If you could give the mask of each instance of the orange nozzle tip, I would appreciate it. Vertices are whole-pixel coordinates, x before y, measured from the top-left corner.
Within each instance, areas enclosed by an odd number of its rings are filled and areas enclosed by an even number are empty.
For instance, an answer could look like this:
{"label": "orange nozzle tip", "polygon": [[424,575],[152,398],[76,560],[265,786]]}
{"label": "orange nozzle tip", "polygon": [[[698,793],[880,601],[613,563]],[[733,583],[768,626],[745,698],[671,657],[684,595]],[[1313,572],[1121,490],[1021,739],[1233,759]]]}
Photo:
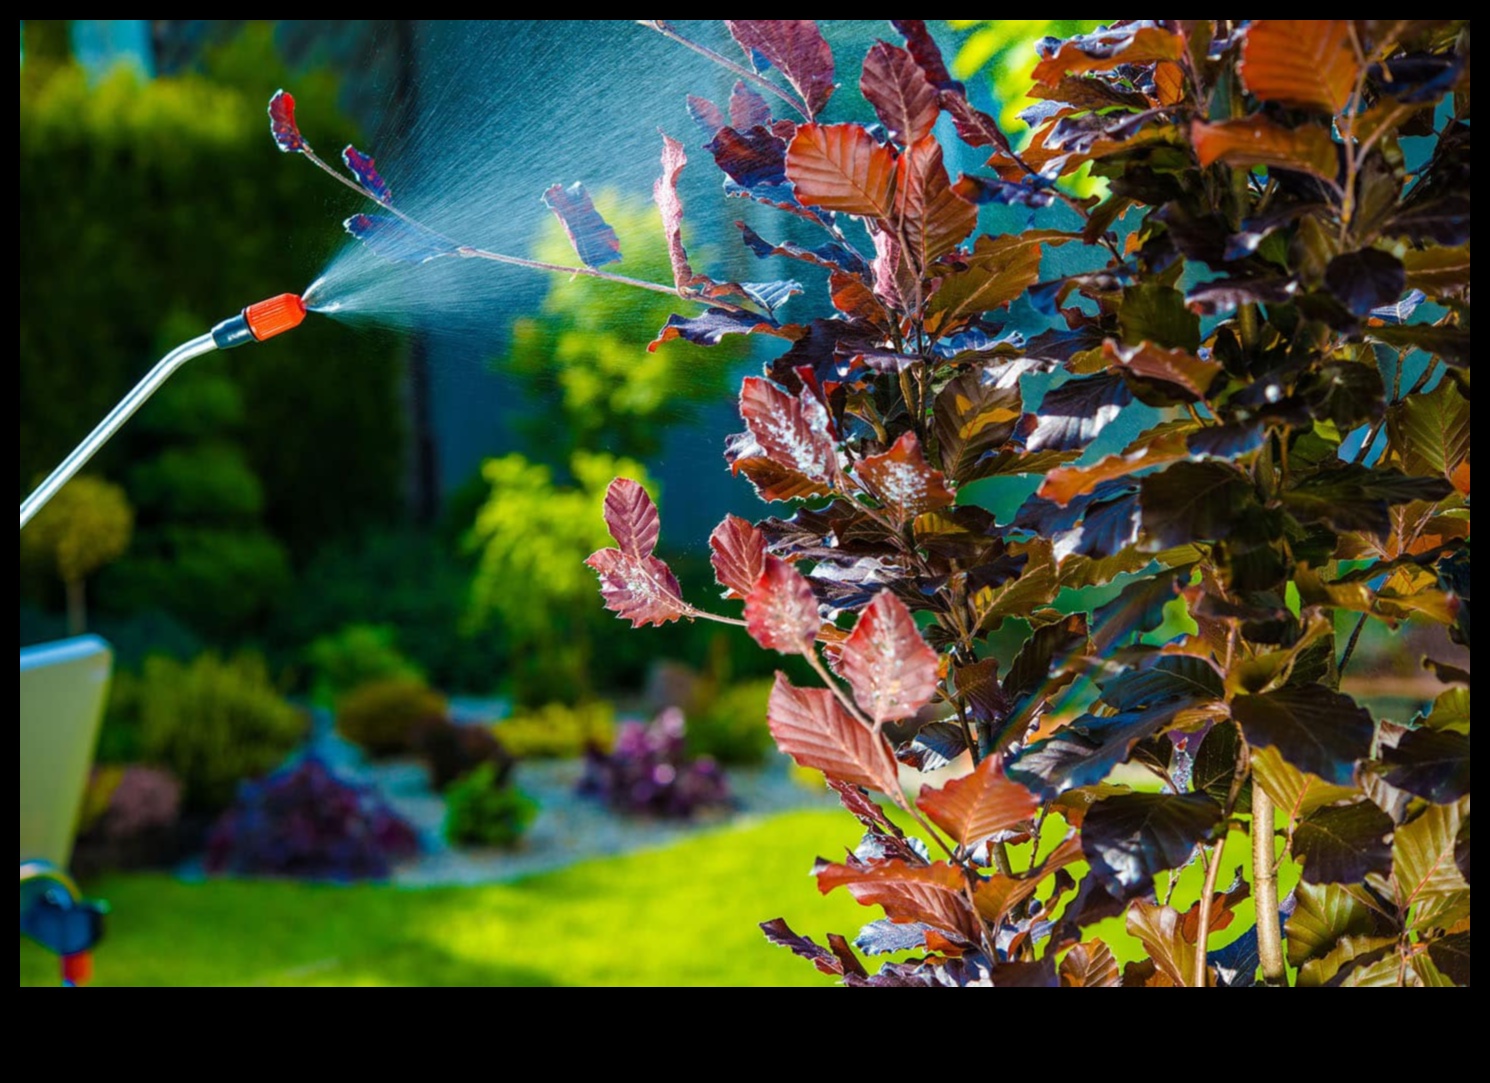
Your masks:
{"label": "orange nozzle tip", "polygon": [[255,339],[262,341],[292,329],[305,319],[306,307],[300,296],[290,293],[285,293],[251,305],[244,309],[242,314]]}

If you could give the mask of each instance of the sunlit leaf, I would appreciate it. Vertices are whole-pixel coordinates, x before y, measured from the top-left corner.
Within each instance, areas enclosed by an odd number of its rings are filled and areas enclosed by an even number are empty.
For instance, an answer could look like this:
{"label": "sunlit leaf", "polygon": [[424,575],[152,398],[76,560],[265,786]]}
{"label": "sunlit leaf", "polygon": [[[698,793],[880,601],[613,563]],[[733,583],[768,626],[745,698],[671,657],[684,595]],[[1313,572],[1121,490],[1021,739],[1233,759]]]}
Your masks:
{"label": "sunlit leaf", "polygon": [[660,534],[660,517],[655,504],[642,485],[630,478],[617,478],[608,485],[603,504],[603,515],[607,527],[622,553],[634,557],[644,557],[652,555]]}
{"label": "sunlit leaf", "polygon": [[1329,952],[1322,957],[1306,961],[1299,970],[1298,987],[1319,987],[1327,985],[1358,984],[1349,980],[1358,970],[1365,971],[1380,963],[1385,963],[1390,972],[1390,978],[1384,982],[1376,979],[1368,980],[1365,984],[1397,985],[1396,977],[1400,963],[1392,949],[1396,946],[1397,938],[1393,936],[1348,935],[1340,938]]}
{"label": "sunlit leaf", "polygon": [[790,654],[806,654],[811,651],[822,622],[817,601],[807,580],[787,561],[769,555],[764,558],[763,570],[745,599],[744,615],[749,633],[762,647]]}
{"label": "sunlit leaf", "polygon": [[1392,447],[1400,457],[1403,469],[1411,474],[1453,476],[1460,465],[1468,459],[1470,450],[1470,420],[1469,403],[1452,380],[1444,379],[1430,392],[1409,396],[1388,412],[1388,430]]}
{"label": "sunlit leaf", "polygon": [[931,700],[937,684],[937,655],[923,640],[909,611],[901,601],[888,591],[881,591],[861,612],[854,629],[842,646],[837,667],[849,683],[859,706],[877,723],[911,717]]}
{"label": "sunlit leaf", "polygon": [[1072,379],[1047,392],[1033,418],[1033,426],[1026,439],[1026,449],[1031,452],[1044,450],[1061,451],[1083,448],[1114,420],[1132,400],[1132,393],[1125,381],[1115,375],[1103,374]]}
{"label": "sunlit leaf", "polygon": [[1169,430],[1147,445],[1131,452],[1108,456],[1089,466],[1066,466],[1049,471],[1037,492],[1040,497],[1064,506],[1076,497],[1089,492],[1103,482],[1187,458],[1190,453],[1187,444],[1188,431],[1182,428]]}
{"label": "sunlit leaf", "polygon": [[844,973],[843,963],[833,952],[816,943],[809,937],[798,936],[787,924],[782,917],[759,924],[769,943],[787,948],[800,957],[807,959],[822,973],[840,976]]}
{"label": "sunlit leaf", "polygon": [[1368,903],[1364,887],[1336,883],[1316,884],[1305,882],[1296,887],[1294,908],[1287,920],[1285,930],[1289,965],[1299,967],[1308,960],[1325,957],[1341,938],[1349,936],[1375,936],[1388,931],[1381,914]]}
{"label": "sunlit leaf", "polygon": [[582,183],[576,182],[567,188],[556,183],[544,192],[543,201],[560,221],[576,253],[585,265],[596,268],[621,259],[620,242],[614,231],[597,212]]}
{"label": "sunlit leaf", "polygon": [[938,91],[930,82],[910,52],[881,41],[872,46],[865,58],[860,84],[861,93],[870,103],[892,139],[904,146],[914,143],[929,133],[940,111]]}
{"label": "sunlit leaf", "polygon": [[1141,940],[1151,960],[1178,986],[1189,987],[1197,985],[1200,981],[1195,966],[1195,952],[1192,944],[1186,941],[1181,931],[1182,918],[1178,911],[1171,907],[1140,900],[1134,903],[1128,912],[1126,923],[1128,933]]}
{"label": "sunlit leaf", "polygon": [[271,134],[276,144],[283,153],[300,153],[307,149],[308,145],[301,135],[294,116],[295,102],[293,95],[282,89],[278,89],[268,102],[268,113],[270,120]]}
{"label": "sunlit leaf", "polygon": [[899,951],[916,950],[925,947],[926,933],[932,927],[920,922],[897,922],[887,918],[867,923],[860,931],[854,942],[855,946],[867,955],[886,954]]}
{"label": "sunlit leaf", "polygon": [[663,132],[662,173],[654,182],[653,197],[661,216],[675,283],[679,288],[692,285],[698,277],[690,266],[681,236],[682,205],[677,192],[677,179],[688,160],[682,144]]}
{"label": "sunlit leaf", "polygon": [[930,819],[966,848],[971,849],[996,834],[1013,828],[1032,818],[1039,804],[1024,786],[1006,778],[996,757],[988,757],[969,775],[949,781],[939,789],[924,784],[916,804]]}
{"label": "sunlit leaf", "polygon": [[877,218],[889,218],[893,206],[897,167],[892,148],[877,143],[862,126],[851,124],[820,125],[809,124],[800,126],[787,151],[785,169],[800,202],[824,209]]}
{"label": "sunlit leaf", "polygon": [[1308,884],[1344,883],[1349,884],[1363,882],[1368,873],[1386,874],[1390,870],[1392,859],[1391,839],[1394,826],[1392,818],[1370,801],[1362,801],[1345,806],[1320,808],[1298,823],[1293,840],[1294,852],[1303,863],[1303,879]]}
{"label": "sunlit leaf", "polygon": [[1355,87],[1360,66],[1346,20],[1262,20],[1251,23],[1245,33],[1238,71],[1248,92],[1260,100],[1333,114],[1342,113]]}
{"label": "sunlit leaf", "polygon": [[1370,714],[1348,697],[1316,684],[1285,687],[1258,695],[1238,695],[1232,702],[1232,714],[1251,746],[1276,748],[1283,759],[1303,772],[1311,773],[1335,785],[1349,784],[1356,762],[1369,756],[1375,727]]}
{"label": "sunlit leaf", "polygon": [[681,589],[669,566],[655,556],[637,556],[614,549],[602,549],[592,554],[585,563],[598,573],[602,597],[607,608],[636,627],[651,624],[661,625],[687,615],[690,611],[681,594]]}
{"label": "sunlit leaf", "polygon": [[1099,71],[1106,71],[1124,64],[1142,64],[1162,60],[1177,60],[1183,55],[1185,44],[1183,37],[1152,23],[1132,22],[1102,29],[1055,44],[1054,51],[1045,51],[1033,72],[1034,81],[1048,85],[1058,83],[1063,76]]}
{"label": "sunlit leaf", "polygon": [[1198,401],[1207,397],[1209,390],[1224,369],[1219,362],[1201,359],[1184,349],[1166,349],[1145,341],[1133,346],[1123,346],[1110,339],[1104,343],[1103,356],[1115,370],[1128,375],[1138,382],[1138,387],[1157,386],[1172,398],[1187,402]]}
{"label": "sunlit leaf", "polygon": [[931,468],[926,462],[915,434],[907,430],[885,453],[863,457],[854,465],[855,474],[898,524],[903,524],[928,511],[951,506],[955,495],[946,488],[942,473]]}
{"label": "sunlit leaf", "polygon": [[713,157],[718,167],[733,181],[748,192],[786,184],[786,142],[770,128],[758,126],[741,131],[726,125],[718,130],[705,148]]}
{"label": "sunlit leaf", "polygon": [[1102,940],[1094,939],[1078,944],[1070,949],[1062,960],[1059,969],[1061,984],[1066,987],[1120,987],[1122,983],[1118,965],[1109,947]]}
{"label": "sunlit leaf", "polygon": [[966,318],[1001,309],[1017,298],[1038,279],[1042,243],[1067,240],[1068,236],[1055,231],[1033,231],[999,236],[982,235],[978,238],[963,268],[945,277],[927,305],[931,326],[935,328],[952,327]]}
{"label": "sunlit leaf", "polygon": [[745,223],[738,221],[734,224],[740,229],[744,243],[757,257],[762,259],[778,256],[794,259],[834,271],[855,274],[869,270],[866,265],[840,244],[829,242],[810,249],[790,241],[774,244],[765,240]]}
{"label": "sunlit leaf", "polygon": [[[1093,805],[1085,815],[1080,842],[1095,875],[1109,893],[1123,900],[1150,891],[1155,874],[1180,866],[1189,859],[1195,845],[1207,839],[1222,815],[1221,806],[1202,794],[1175,795],[1136,793],[1109,797]],[[1175,913],[1176,935],[1179,916]]]}
{"label": "sunlit leaf", "polygon": [[1469,797],[1454,804],[1431,806],[1417,818],[1397,829],[1393,842],[1393,878],[1398,906],[1404,913],[1417,904],[1430,905],[1436,900],[1469,889],[1468,879],[1456,859],[1456,846],[1462,825],[1467,822]]}
{"label": "sunlit leaf", "polygon": [[891,219],[904,254],[917,274],[925,274],[935,261],[955,248],[977,225],[977,208],[953,190],[943,162],[942,148],[934,136],[928,135],[907,147],[897,161]]}
{"label": "sunlit leaf", "polygon": [[743,599],[750,594],[764,569],[766,540],[757,528],[745,520],[729,514],[710,534],[711,561],[718,583],[726,589],[726,597]]}
{"label": "sunlit leaf", "polygon": [[966,942],[975,939],[976,926],[965,898],[964,875],[961,869],[946,862],[916,865],[892,859],[857,868],[845,864],[821,863],[814,869],[819,889],[824,894],[842,885],[863,905],[879,905],[892,920],[923,923]]}
{"label": "sunlit leaf", "polygon": [[978,461],[1008,439],[1019,419],[1022,407],[1018,381],[1000,379],[993,373],[977,367],[948,382],[935,399],[933,425],[945,474],[960,482],[968,480]]}
{"label": "sunlit leaf", "polygon": [[1324,128],[1308,125],[1286,127],[1260,115],[1210,123],[1196,119],[1190,126],[1190,138],[1201,166],[1206,167],[1218,161],[1235,168],[1248,169],[1258,165],[1307,173],[1333,182],[1339,170],[1339,150]]}
{"label": "sunlit leaf", "polygon": [[748,377],[743,382],[739,401],[741,415],[765,455],[774,461],[799,473],[813,481],[831,481],[839,476],[839,464],[826,410],[809,392],[797,397],[791,396],[769,381],[758,377]]}
{"label": "sunlit leaf", "polygon": [[669,316],[664,326],[647,348],[649,352],[654,352],[658,346],[678,338],[699,345],[713,346],[719,344],[726,335],[765,333],[780,337],[795,338],[803,329],[794,325],[782,326],[769,317],[739,310],[710,307],[699,316],[687,317],[674,313]]}
{"label": "sunlit leaf", "polygon": [[768,706],[769,727],[777,745],[802,766],[823,771],[832,778],[889,794],[896,792],[898,785],[896,764],[888,745],[882,737],[877,737],[846,712],[829,690],[796,688],[778,672]]}
{"label": "sunlit leaf", "polygon": [[1252,749],[1251,758],[1253,784],[1260,786],[1290,821],[1297,821],[1318,808],[1359,796],[1361,792],[1353,786],[1331,784],[1314,774],[1303,772],[1283,758],[1275,746]]}
{"label": "sunlit leaf", "polygon": [[758,53],[783,74],[799,94],[810,116],[814,116],[823,109],[835,89],[833,56],[830,47],[812,20],[762,20],[726,20],[728,30],[750,59],[753,53]]}

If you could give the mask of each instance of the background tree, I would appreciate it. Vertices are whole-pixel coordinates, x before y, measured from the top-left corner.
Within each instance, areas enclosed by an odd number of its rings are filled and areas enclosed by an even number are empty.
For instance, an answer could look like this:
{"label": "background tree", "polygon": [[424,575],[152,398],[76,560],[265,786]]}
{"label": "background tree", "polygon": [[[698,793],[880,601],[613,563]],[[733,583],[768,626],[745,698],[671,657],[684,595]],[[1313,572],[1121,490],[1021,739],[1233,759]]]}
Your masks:
{"label": "background tree", "polygon": [[121,556],[130,546],[135,516],[122,487],[92,475],[81,475],[62,488],[20,536],[22,558],[45,564],[62,580],[66,593],[69,634],[78,635],[86,632],[86,580],[98,570]]}

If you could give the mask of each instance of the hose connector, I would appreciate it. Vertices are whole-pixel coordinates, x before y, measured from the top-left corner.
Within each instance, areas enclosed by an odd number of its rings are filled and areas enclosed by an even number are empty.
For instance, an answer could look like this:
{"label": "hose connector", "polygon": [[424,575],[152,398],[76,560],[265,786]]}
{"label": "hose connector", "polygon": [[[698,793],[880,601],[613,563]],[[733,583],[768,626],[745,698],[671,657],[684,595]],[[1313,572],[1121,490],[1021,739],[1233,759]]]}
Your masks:
{"label": "hose connector", "polygon": [[306,307],[300,296],[289,292],[256,303],[245,308],[240,315],[224,320],[212,329],[212,338],[219,349],[228,349],[254,341],[262,341],[297,327],[305,319]]}

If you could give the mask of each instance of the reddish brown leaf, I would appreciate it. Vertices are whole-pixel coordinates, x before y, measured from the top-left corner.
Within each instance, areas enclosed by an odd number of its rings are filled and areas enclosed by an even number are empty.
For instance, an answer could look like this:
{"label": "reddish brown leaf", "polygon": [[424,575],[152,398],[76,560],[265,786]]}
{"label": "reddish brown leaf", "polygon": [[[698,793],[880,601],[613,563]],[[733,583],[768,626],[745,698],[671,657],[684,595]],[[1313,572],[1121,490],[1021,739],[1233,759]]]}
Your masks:
{"label": "reddish brown leaf", "polygon": [[897,162],[892,218],[897,237],[905,249],[903,256],[917,274],[925,274],[933,262],[953,250],[977,225],[977,208],[954,190],[944,165],[942,148],[934,136],[928,135],[907,147]]}
{"label": "reddish brown leaf", "polygon": [[660,532],[660,516],[651,498],[639,483],[629,478],[616,478],[609,485],[604,499],[603,514],[607,526],[622,553],[636,557],[647,557],[654,551]]}
{"label": "reddish brown leaf", "polygon": [[794,185],[798,200],[804,204],[867,217],[888,218],[893,204],[896,175],[896,163],[892,149],[877,142],[862,126],[855,124],[818,125],[808,124],[799,127],[786,154],[786,174]]}
{"label": "reddish brown leaf", "polygon": [[1333,181],[1338,170],[1338,158],[1335,145],[1325,129],[1311,125],[1284,127],[1260,115],[1212,123],[1197,120],[1192,122],[1190,135],[1199,163],[1205,168],[1218,160],[1234,167],[1247,168],[1258,165],[1304,172]]}
{"label": "reddish brown leaf", "polygon": [[649,624],[659,625],[675,620],[689,612],[689,608],[682,598],[679,584],[669,567],[658,558],[648,555],[638,555],[608,548],[594,553],[584,562],[599,574],[602,595],[606,607],[624,619],[630,619],[634,628]]}
{"label": "reddish brown leaf", "polygon": [[945,487],[943,474],[927,464],[914,432],[906,431],[887,452],[864,457],[854,467],[855,473],[870,494],[882,504],[898,524],[902,525],[923,513],[952,505],[956,497]]}
{"label": "reddish brown leaf", "polygon": [[855,628],[844,643],[837,664],[839,670],[853,688],[855,700],[874,721],[881,722],[911,717],[930,700],[936,689],[938,661],[937,655],[922,638],[906,605],[887,590],[881,592],[862,610]]}
{"label": "reddish brown leaf", "polygon": [[[1235,918],[1235,907],[1250,896],[1250,885],[1239,879],[1237,883],[1231,888],[1212,895],[1210,901],[1210,914],[1208,924],[1208,933],[1215,933],[1227,928]],[[1194,945],[1199,935],[1201,901],[1197,900],[1181,918],[1180,931],[1185,942]]]}
{"label": "reddish brown leaf", "polygon": [[750,377],[743,381],[739,402],[741,415],[766,457],[801,474],[811,481],[830,481],[838,476],[837,452],[829,427],[829,418],[821,403],[809,393],[794,397],[764,378]]}
{"label": "reddish brown leaf", "polygon": [[822,771],[833,779],[890,794],[899,786],[896,764],[886,740],[875,735],[845,711],[829,689],[806,689],[793,687],[779,671],[768,704],[769,729],[779,748],[802,766]]}
{"label": "reddish brown leaf", "polygon": [[1104,481],[1127,476],[1138,471],[1188,458],[1187,439],[1189,430],[1177,429],[1167,432],[1147,446],[1129,453],[1110,455],[1089,466],[1068,466],[1058,467],[1048,472],[1038,491],[1038,496],[1064,506],[1076,497],[1088,492]]}
{"label": "reddish brown leaf", "polygon": [[916,803],[923,812],[961,844],[970,849],[999,832],[1011,829],[1030,819],[1038,808],[1038,801],[1025,787],[1005,777],[999,759],[991,756],[984,759],[970,775],[947,782],[940,790],[924,784]]}
{"label": "reddish brown leaf", "polygon": [[1070,950],[1060,964],[1059,973],[1062,987],[1121,987],[1122,981],[1117,963],[1110,949],[1104,942],[1097,938],[1077,945]]}
{"label": "reddish brown leaf", "polygon": [[817,601],[806,579],[787,562],[775,556],[766,556],[762,572],[746,598],[744,612],[748,632],[763,647],[791,654],[808,654],[821,624]]}
{"label": "reddish brown leaf", "polygon": [[764,569],[765,559],[765,538],[757,528],[745,520],[729,514],[710,534],[711,561],[718,583],[726,588],[726,598],[745,598],[750,594]]}
{"label": "reddish brown leaf", "polygon": [[1041,244],[1045,242],[1059,243],[1071,239],[1070,235],[1051,230],[1031,230],[1021,234],[1009,234],[996,237],[984,235],[977,239],[965,267],[945,277],[928,304],[928,328],[940,332],[967,318],[1004,307],[1019,296],[1038,279],[1041,259]]}
{"label": "reddish brown leaf", "polygon": [[832,304],[840,312],[854,319],[882,325],[888,322],[884,307],[869,288],[856,276],[835,269],[830,276],[829,284]]}
{"label": "reddish brown leaf", "polygon": [[814,117],[824,107],[835,89],[833,55],[815,22],[808,20],[728,20],[725,26],[750,59],[752,52],[759,53],[784,75],[801,97],[809,115]]}
{"label": "reddish brown leaf", "polygon": [[879,905],[893,921],[921,922],[966,941],[975,940],[976,928],[964,894],[964,875],[960,869],[946,862],[918,866],[890,858],[862,868],[823,862],[814,869],[820,891],[825,893],[844,885],[861,905]]}
{"label": "reddish brown leaf", "polygon": [[1167,349],[1145,340],[1136,346],[1124,346],[1108,338],[1103,345],[1103,356],[1113,370],[1126,373],[1141,380],[1157,382],[1184,393],[1191,401],[1205,398],[1210,386],[1224,368],[1219,362],[1203,360],[1183,349]]}
{"label": "reddish brown leaf", "polygon": [[930,133],[940,111],[939,94],[909,51],[880,41],[871,48],[865,59],[860,84],[862,95],[869,101],[891,138],[902,145],[910,145]]}
{"label": "reddish brown leaf", "polygon": [[732,472],[744,474],[755,487],[760,499],[767,502],[792,500],[827,494],[831,490],[826,483],[810,480],[800,473],[763,456],[756,456],[738,459],[732,463]]}
{"label": "reddish brown leaf", "polygon": [[1134,901],[1127,917],[1127,931],[1142,941],[1152,961],[1176,986],[1189,987],[1196,984],[1195,955],[1192,945],[1185,940],[1181,931],[1182,917],[1174,908],[1142,900]]}
{"label": "reddish brown leaf", "polygon": [[662,218],[675,284],[681,288],[693,284],[698,278],[690,265],[681,238],[682,205],[677,192],[677,177],[688,160],[682,144],[663,132],[662,173],[654,183],[653,196]]}
{"label": "reddish brown leaf", "polygon": [[1036,82],[1054,85],[1065,75],[1108,70],[1126,64],[1141,64],[1164,60],[1178,60],[1183,56],[1185,43],[1182,37],[1158,26],[1131,24],[1110,28],[1064,42],[1054,54],[1040,61],[1032,73]]}
{"label": "reddish brown leaf", "polygon": [[1238,71],[1247,90],[1259,99],[1336,115],[1344,109],[1353,91],[1360,68],[1346,20],[1258,20],[1247,28]]}

